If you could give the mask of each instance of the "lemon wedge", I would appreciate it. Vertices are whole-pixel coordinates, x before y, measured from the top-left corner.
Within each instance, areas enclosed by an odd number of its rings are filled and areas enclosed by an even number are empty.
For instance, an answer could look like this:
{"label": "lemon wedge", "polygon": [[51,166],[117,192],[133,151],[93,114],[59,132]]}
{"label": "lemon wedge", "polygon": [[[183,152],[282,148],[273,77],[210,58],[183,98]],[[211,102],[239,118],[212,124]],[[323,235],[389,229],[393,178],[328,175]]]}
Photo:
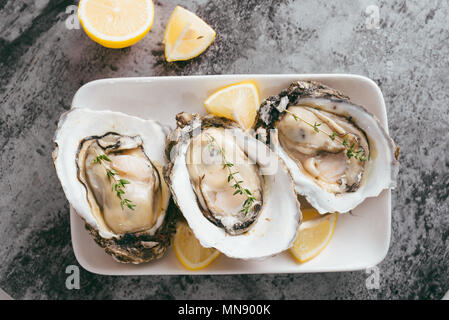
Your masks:
{"label": "lemon wedge", "polygon": [[183,60],[188,60],[198,56],[207,49],[214,39],[216,34],[214,30],[205,22],[195,14],[179,6],[177,6],[172,13],[167,25],[164,36],[165,52],[167,62]]}
{"label": "lemon wedge", "polygon": [[259,91],[255,82],[250,80],[232,84],[219,89],[211,95],[205,100],[204,105],[207,111],[217,116],[226,118],[238,122],[242,128],[247,129],[251,128],[253,126],[260,103]]}
{"label": "lemon wedge", "polygon": [[304,222],[316,219],[322,217],[323,217],[316,209],[312,208],[301,209],[302,215],[302,221]]}
{"label": "lemon wedge", "polygon": [[124,1],[114,0],[81,0],[79,4],[78,15],[82,26],[88,36],[97,43],[109,48],[122,48],[130,46],[142,39],[148,32],[151,28],[154,17],[154,8],[152,0],[128,0]]}
{"label": "lemon wedge", "polygon": [[290,250],[294,257],[301,263],[308,261],[317,256],[328,244],[334,232],[338,214],[336,213],[327,214],[323,216],[318,213],[315,209],[305,209],[303,213],[303,223],[299,226],[298,235],[293,244]]}
{"label": "lemon wedge", "polygon": [[213,248],[207,248],[203,247],[194,235],[187,223],[183,222],[178,222],[176,232],[173,242],[175,253],[180,262],[187,268],[191,270],[199,270],[206,267],[220,255],[219,251]]}

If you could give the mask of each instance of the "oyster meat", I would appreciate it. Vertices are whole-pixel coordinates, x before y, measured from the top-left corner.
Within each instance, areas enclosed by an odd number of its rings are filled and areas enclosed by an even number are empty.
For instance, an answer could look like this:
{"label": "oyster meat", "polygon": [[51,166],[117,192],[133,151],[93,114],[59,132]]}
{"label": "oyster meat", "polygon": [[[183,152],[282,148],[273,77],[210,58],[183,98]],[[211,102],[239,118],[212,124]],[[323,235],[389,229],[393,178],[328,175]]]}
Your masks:
{"label": "oyster meat", "polygon": [[297,193],[304,196],[320,213],[333,212],[343,213],[353,209],[366,198],[376,196],[384,189],[394,187],[398,169],[397,150],[394,143],[377,119],[362,107],[351,102],[348,97],[333,89],[313,81],[298,81],[291,84],[289,88],[283,91],[279,95],[270,97],[263,102],[259,110],[256,131],[259,137],[272,146],[286,163],[294,179]]}
{"label": "oyster meat", "polygon": [[[211,127],[203,129],[202,133],[192,139],[186,154],[186,161],[191,183],[204,214],[210,220],[217,225],[225,229],[227,233],[234,235],[246,232],[256,220],[262,204],[263,181],[259,174],[257,165],[249,162],[245,153],[240,147],[234,147],[235,142],[232,136],[222,127]],[[250,193],[254,199],[247,213],[240,209]],[[236,193],[236,189],[232,187],[237,181],[241,181],[241,188],[250,192]],[[223,167],[224,159],[229,160],[228,163],[232,163],[232,167]]]}
{"label": "oyster meat", "polygon": [[195,114],[181,113],[177,115],[178,127],[169,135],[166,152],[170,160],[163,173],[171,189],[173,198],[196,236],[203,246],[215,248],[231,257],[245,259],[268,257],[278,253],[290,247],[295,238],[301,215],[292,180],[286,167],[276,154],[259,141],[243,132],[233,121],[208,115],[203,117]]}
{"label": "oyster meat", "polygon": [[166,133],[164,128],[156,122],[137,118],[117,112],[82,109],[73,109],[61,117],[55,139],[56,146],[53,156],[57,173],[69,202],[86,223],[86,227],[94,237],[95,241],[117,260],[121,262],[142,263],[161,257],[170,243],[170,236],[174,229],[172,215],[169,211],[170,192],[162,176],[162,168],[165,163],[164,152]]}

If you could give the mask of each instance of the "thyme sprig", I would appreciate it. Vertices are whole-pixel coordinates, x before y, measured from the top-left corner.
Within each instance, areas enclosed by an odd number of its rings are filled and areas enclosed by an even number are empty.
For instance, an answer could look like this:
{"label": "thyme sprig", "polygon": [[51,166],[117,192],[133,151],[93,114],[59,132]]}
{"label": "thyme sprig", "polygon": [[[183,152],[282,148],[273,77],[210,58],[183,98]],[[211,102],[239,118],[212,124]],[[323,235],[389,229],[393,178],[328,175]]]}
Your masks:
{"label": "thyme sprig", "polygon": [[120,200],[120,205],[123,211],[125,206],[134,211],[136,205],[132,203],[132,201],[128,199],[123,197],[125,193],[125,185],[130,183],[130,181],[123,179],[119,179],[117,176],[117,172],[106,165],[104,162],[111,162],[110,158],[105,154],[101,154],[101,155],[97,153],[97,157],[93,161],[93,162],[101,165],[105,168],[107,177],[109,182],[114,181],[112,185],[112,191],[116,193],[116,195]]}
{"label": "thyme sprig", "polygon": [[233,184],[232,186],[235,190],[233,194],[234,195],[240,194],[245,196],[246,198],[242,205],[240,212],[245,215],[249,213],[249,212],[253,206],[256,199],[252,194],[250,190],[242,186],[243,181],[236,178],[235,175],[239,173],[238,171],[233,171],[234,164],[226,159],[224,153],[224,149],[220,147],[214,137],[208,134],[206,134],[209,140],[209,149],[210,151],[214,144],[222,158],[223,164],[223,169],[227,169],[229,173],[227,179],[228,184],[232,180]]}
{"label": "thyme sprig", "polygon": [[98,155],[98,152],[97,154],[98,156],[93,160],[93,163],[101,163],[102,160],[109,162],[111,162],[110,158],[105,154]]}
{"label": "thyme sprig", "polygon": [[316,133],[322,132],[328,136],[332,141],[336,141],[340,143],[345,147],[346,151],[346,155],[349,160],[353,157],[358,160],[363,162],[367,160],[365,153],[362,148],[356,151],[354,150],[355,144],[353,143],[350,145],[346,137],[342,139],[337,136],[337,132],[332,132],[331,134],[320,128],[321,124],[316,122],[313,124],[303,119],[297,115],[287,109],[285,111],[291,115],[296,121],[300,120],[312,127]]}

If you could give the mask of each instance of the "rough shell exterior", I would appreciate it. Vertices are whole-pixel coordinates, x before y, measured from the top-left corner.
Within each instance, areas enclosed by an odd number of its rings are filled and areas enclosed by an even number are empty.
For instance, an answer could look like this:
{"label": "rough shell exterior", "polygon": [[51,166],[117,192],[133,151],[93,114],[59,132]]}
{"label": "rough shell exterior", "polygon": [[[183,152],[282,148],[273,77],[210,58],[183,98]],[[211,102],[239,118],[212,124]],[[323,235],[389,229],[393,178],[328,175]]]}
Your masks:
{"label": "rough shell exterior", "polygon": [[288,88],[283,90],[277,95],[268,97],[261,105],[258,113],[258,117],[256,123],[256,128],[264,127],[262,128],[272,129],[277,121],[285,110],[288,105],[293,105],[301,98],[309,97],[314,98],[328,98],[336,101],[349,100],[349,98],[338,91],[315,81],[295,81]]}
{"label": "rough shell exterior", "polygon": [[179,217],[178,210],[171,200],[167,210],[164,222],[160,229],[154,235],[150,235],[145,232],[127,234],[119,238],[106,239],[101,237],[96,229],[85,222],[85,226],[94,239],[96,243],[100,246],[117,261],[123,263],[129,263],[138,264],[161,258],[165,253],[171,243],[171,239],[176,230],[176,226],[177,218]]}

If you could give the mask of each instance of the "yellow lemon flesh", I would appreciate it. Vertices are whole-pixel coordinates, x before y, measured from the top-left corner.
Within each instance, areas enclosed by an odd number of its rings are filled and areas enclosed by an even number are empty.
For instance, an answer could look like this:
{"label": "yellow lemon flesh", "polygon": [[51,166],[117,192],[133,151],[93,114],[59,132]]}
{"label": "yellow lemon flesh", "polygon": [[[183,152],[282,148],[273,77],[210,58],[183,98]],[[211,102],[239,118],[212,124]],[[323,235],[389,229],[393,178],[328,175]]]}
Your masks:
{"label": "yellow lemon flesh", "polygon": [[154,16],[154,8],[152,0],[81,0],[79,4],[78,15],[81,23],[87,35],[96,42],[108,48],[122,48],[130,46],[142,39],[148,32],[151,28]]}
{"label": "yellow lemon flesh", "polygon": [[334,232],[338,213],[333,213],[324,215],[320,215],[314,208],[303,210],[303,223],[299,226],[298,235],[293,244],[290,250],[294,257],[301,263],[308,261],[317,256],[328,244]]}
{"label": "yellow lemon flesh", "polygon": [[165,45],[165,57],[168,62],[183,60],[188,60],[198,56],[207,49],[214,39],[216,34],[214,30],[205,22],[195,14],[179,6],[177,6],[174,10],[168,22],[165,32],[163,41]]}
{"label": "yellow lemon flesh", "polygon": [[213,248],[204,248],[197,239],[188,225],[184,222],[179,222],[177,227],[173,242],[175,253],[180,262],[187,268],[191,270],[198,270],[206,267],[220,255],[219,251]]}
{"label": "yellow lemon flesh", "polygon": [[205,100],[204,105],[207,111],[217,116],[226,118],[238,122],[242,128],[247,129],[251,128],[253,126],[260,103],[259,92],[256,83],[250,80],[229,85],[218,90],[211,95]]}
{"label": "yellow lemon flesh", "polygon": [[302,221],[304,222],[316,219],[322,217],[323,217],[316,209],[312,208],[307,208],[302,210]]}

